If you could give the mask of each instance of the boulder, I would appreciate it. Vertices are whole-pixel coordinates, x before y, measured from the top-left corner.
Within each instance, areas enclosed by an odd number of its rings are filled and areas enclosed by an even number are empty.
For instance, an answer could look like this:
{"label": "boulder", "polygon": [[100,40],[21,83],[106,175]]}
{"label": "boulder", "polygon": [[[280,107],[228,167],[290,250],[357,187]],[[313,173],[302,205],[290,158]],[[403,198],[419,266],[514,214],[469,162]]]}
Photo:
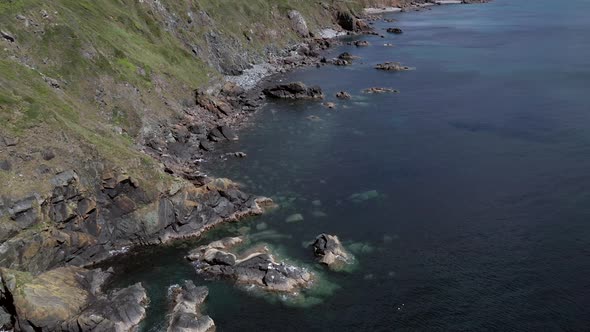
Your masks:
{"label": "boulder", "polygon": [[288,17],[291,21],[293,25],[294,29],[300,36],[305,38],[310,36],[310,32],[307,25],[305,20],[301,13],[295,10],[290,10],[287,15]]}
{"label": "boulder", "polygon": [[276,85],[276,86],[264,89],[263,92],[267,97],[279,99],[323,99],[324,97],[323,93],[320,87],[315,86],[313,87],[308,87],[304,84],[300,82],[293,82],[295,83],[282,84]]}
{"label": "boulder", "polygon": [[399,62],[386,62],[381,64],[376,64],[375,69],[387,71],[406,71],[412,69],[409,67],[401,65]]}
{"label": "boulder", "polygon": [[167,332],[211,332],[215,331],[215,325],[213,320],[209,316],[201,314],[201,307],[208,295],[208,289],[205,287],[196,287],[192,281],[185,281],[182,286],[173,286],[171,289],[171,300],[173,307],[169,317]]}
{"label": "boulder", "polygon": [[222,135],[228,140],[232,140],[234,141],[239,139],[237,135],[230,127],[226,126],[220,126],[219,129]]}
{"label": "boulder", "polygon": [[320,263],[326,265],[331,269],[337,270],[342,268],[345,264],[350,264],[354,261],[354,257],[344,248],[337,236],[325,234],[319,234],[312,245],[314,254]]}
{"label": "boulder", "polygon": [[313,275],[304,268],[291,265],[284,262],[276,262],[266,246],[253,248],[248,250],[240,255],[235,250],[236,245],[242,243],[243,239],[238,237],[219,240],[192,250],[186,258],[194,263],[197,273],[212,278],[220,278],[232,280],[238,284],[258,287],[266,291],[292,293],[311,286]]}
{"label": "boulder", "polygon": [[54,152],[48,149],[44,149],[41,154],[43,159],[47,161],[51,160],[55,158],[55,156]]}

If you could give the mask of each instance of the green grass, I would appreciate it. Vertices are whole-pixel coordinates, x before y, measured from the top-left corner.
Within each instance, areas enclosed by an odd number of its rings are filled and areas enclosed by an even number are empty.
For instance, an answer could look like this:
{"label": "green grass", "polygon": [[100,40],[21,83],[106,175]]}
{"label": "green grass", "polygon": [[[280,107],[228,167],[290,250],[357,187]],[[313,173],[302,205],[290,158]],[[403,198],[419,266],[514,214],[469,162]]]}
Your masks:
{"label": "green grass", "polygon": [[[191,99],[192,90],[221,76],[190,50],[194,46],[206,48],[205,33],[212,28],[226,40],[231,40],[237,51],[263,56],[270,43],[279,48],[297,40],[286,14],[291,8],[300,11],[307,19],[309,27],[313,29],[328,21],[318,2],[309,0],[161,0],[162,7],[153,8],[147,3],[134,0],[4,0],[0,3],[0,20],[3,29],[15,34],[17,47],[0,47],[0,133],[20,137],[25,142],[19,147],[26,150],[29,145],[67,148],[68,153],[57,157],[52,163],[58,167],[82,167],[89,160],[104,160],[107,165],[121,166],[140,181],[153,188],[165,188],[171,177],[161,172],[154,160],[136,150],[135,140],[144,121],[169,119],[175,115],[163,101],[162,96],[169,100]],[[21,180],[12,173],[0,172],[0,180],[11,182],[0,193],[12,195],[16,189],[25,191],[38,185],[37,180],[26,172],[33,172],[35,165],[19,165],[17,170],[25,175]],[[358,2],[326,0],[333,5],[353,9]],[[99,86],[107,92],[106,106],[98,102],[96,95]],[[198,18],[201,11],[206,12],[213,24],[205,26]],[[52,88],[45,80],[45,76],[59,81],[61,89]],[[69,148],[55,139],[62,134],[69,137]],[[279,39],[270,39],[266,37],[269,29],[277,30]],[[122,127],[129,135],[115,134],[114,126]],[[23,15],[32,23],[26,28],[24,21],[17,19],[16,15]],[[141,92],[141,100],[130,92],[135,89]],[[163,86],[164,90],[158,95],[152,91]],[[27,60],[24,65],[13,57]]]}

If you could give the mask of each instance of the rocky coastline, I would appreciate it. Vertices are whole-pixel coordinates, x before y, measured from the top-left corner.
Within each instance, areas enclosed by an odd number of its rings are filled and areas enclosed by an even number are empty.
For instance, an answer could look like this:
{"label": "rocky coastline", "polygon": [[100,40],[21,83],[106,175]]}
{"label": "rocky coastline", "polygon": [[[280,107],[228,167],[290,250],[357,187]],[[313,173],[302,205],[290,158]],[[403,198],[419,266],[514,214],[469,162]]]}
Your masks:
{"label": "rocky coastline", "polygon": [[[59,169],[52,177],[45,194],[34,192],[24,198],[1,197],[0,205],[0,330],[35,331],[133,331],[145,316],[145,309],[150,300],[141,284],[106,293],[102,288],[113,272],[91,269],[94,265],[136,246],[161,244],[177,239],[199,236],[216,225],[263,213],[273,202],[268,198],[243,192],[239,184],[227,179],[210,177],[201,166],[202,160],[215,157],[216,143],[239,140],[238,131],[264,103],[267,98],[320,100],[324,97],[320,87],[311,87],[295,82],[284,85],[273,85],[273,76],[302,66],[349,65],[354,59],[350,54],[330,63],[321,60],[323,51],[340,43],[336,37],[342,34],[374,34],[369,23],[374,17],[362,17],[346,12],[334,12],[334,30],[311,33],[301,13],[292,10],[287,15],[303,41],[284,50],[267,62],[239,70],[240,75],[228,76],[205,89],[196,89],[190,107],[185,107],[182,116],[158,124],[157,128],[141,135],[138,149],[157,162],[157,166],[173,179],[164,187],[154,190],[119,166],[98,163],[86,166],[84,171],[73,169]],[[218,247],[213,243],[190,254],[190,260],[200,262],[201,271],[281,292],[292,292],[311,283],[313,276],[307,271],[278,262],[268,252],[256,251],[242,257],[230,251],[231,246]],[[173,291],[171,319],[167,330],[213,331],[213,320],[198,310],[207,295],[207,291],[188,282]],[[354,259],[341,245],[338,237],[322,234],[314,242],[314,253],[321,263],[337,269]],[[0,139],[2,147],[9,150],[22,144],[8,135]],[[397,71],[410,69],[390,62],[387,67],[377,69]],[[52,160],[52,150],[40,151],[44,160]],[[421,9],[424,5],[402,5],[400,10]],[[0,160],[0,167],[10,169],[13,165],[7,160]],[[387,88],[374,88],[367,93],[395,91]],[[351,96],[343,90],[337,98],[346,99]],[[94,173],[98,181],[91,181],[84,175]]]}

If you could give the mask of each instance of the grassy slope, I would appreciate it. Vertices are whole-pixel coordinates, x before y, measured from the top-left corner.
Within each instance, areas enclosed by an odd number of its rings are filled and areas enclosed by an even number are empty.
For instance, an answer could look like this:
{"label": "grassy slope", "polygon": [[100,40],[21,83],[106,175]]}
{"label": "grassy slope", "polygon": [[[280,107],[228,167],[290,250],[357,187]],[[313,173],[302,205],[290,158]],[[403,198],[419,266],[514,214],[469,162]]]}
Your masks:
{"label": "grassy slope", "polygon": [[[137,151],[133,143],[146,122],[174,116],[179,112],[168,105],[190,99],[192,89],[206,84],[220,75],[191,52],[188,44],[205,45],[204,35],[211,27],[187,22],[193,21],[188,13],[206,12],[212,20],[215,29],[253,54],[262,53],[269,42],[283,46],[296,39],[286,18],[287,10],[297,9],[307,17],[310,28],[316,28],[329,20],[317,2],[309,0],[143,0],[5,0],[0,3],[0,28],[13,34],[17,43],[0,42],[0,134],[20,138],[20,142],[10,159],[14,169],[9,172],[0,170],[0,195],[18,197],[34,191],[47,191],[49,174],[39,174],[38,165],[44,164],[58,170],[74,168],[85,176],[96,177],[96,163],[123,167],[142,182],[151,186],[156,192],[164,189],[169,180],[151,159]],[[56,152],[56,159],[43,161],[39,152],[48,148]],[[269,40],[261,33],[269,27],[279,31],[278,39]],[[332,5],[355,8],[355,1],[332,1]],[[62,88],[56,90],[46,82],[46,77],[57,80]],[[97,89],[101,89],[105,102],[97,100]],[[251,31],[255,32],[253,41],[247,41],[246,37]],[[122,135],[117,133],[116,127],[122,127],[126,133]],[[6,152],[1,152],[0,159],[5,159]]]}

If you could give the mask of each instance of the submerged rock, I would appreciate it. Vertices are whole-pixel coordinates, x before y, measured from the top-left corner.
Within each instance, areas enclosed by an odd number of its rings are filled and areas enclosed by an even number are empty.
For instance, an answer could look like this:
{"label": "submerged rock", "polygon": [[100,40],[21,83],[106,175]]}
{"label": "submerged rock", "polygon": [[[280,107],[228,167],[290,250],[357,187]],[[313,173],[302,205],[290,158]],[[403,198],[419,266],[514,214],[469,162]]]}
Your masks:
{"label": "submerged rock", "polygon": [[379,194],[377,190],[369,190],[369,191],[358,193],[353,194],[348,198],[355,203],[359,203],[373,199],[378,198]]}
{"label": "submerged rock", "polygon": [[304,268],[299,267],[280,262],[276,262],[266,246],[250,249],[241,255],[229,251],[244,239],[240,238],[227,238],[200,247],[190,252],[187,259],[194,262],[197,273],[201,274],[207,277],[229,279],[234,281],[238,284],[256,286],[267,291],[282,292],[287,292],[291,293],[310,286],[313,275]]}
{"label": "submerged rock", "polygon": [[105,295],[100,289],[111,273],[98,270],[89,270],[77,267],[62,267],[34,276],[28,273],[2,268],[0,270],[0,303],[13,315],[14,329],[22,331],[132,331],[145,316],[145,308],[147,304],[147,295],[140,283]]}
{"label": "submerged rock", "polygon": [[294,83],[283,84],[277,85],[273,87],[264,89],[263,92],[267,97],[281,99],[323,99],[324,97],[323,93],[320,87],[316,86],[308,87],[304,84],[300,82],[292,82]]}
{"label": "submerged rock", "polygon": [[410,67],[401,65],[399,62],[387,62],[380,64],[376,64],[375,69],[387,71],[406,71],[411,69]]}
{"label": "submerged rock", "polygon": [[201,306],[208,295],[208,291],[207,287],[196,287],[192,281],[185,281],[183,287],[177,286],[171,288],[171,300],[173,304],[173,308],[170,315],[167,332],[211,332],[215,331],[215,325],[213,320],[209,316],[201,314]]}
{"label": "submerged rock", "polygon": [[354,256],[347,251],[343,246],[337,236],[326,234],[319,234],[316,238],[312,246],[315,255],[319,263],[326,265],[331,269],[338,270],[347,264],[351,264],[354,260]]}
{"label": "submerged rock", "polygon": [[298,213],[297,214],[293,214],[288,216],[285,220],[285,222],[290,223],[300,222],[304,220],[304,218],[302,214]]}

